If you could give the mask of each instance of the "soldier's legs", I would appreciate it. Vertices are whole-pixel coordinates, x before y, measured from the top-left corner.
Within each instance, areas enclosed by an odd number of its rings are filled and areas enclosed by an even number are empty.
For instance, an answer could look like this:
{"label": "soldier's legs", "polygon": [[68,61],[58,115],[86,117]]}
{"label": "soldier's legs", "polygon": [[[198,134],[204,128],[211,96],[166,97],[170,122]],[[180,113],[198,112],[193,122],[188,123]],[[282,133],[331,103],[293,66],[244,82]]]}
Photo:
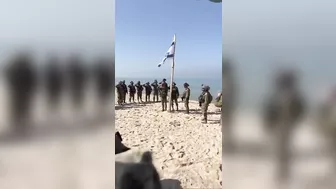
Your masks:
{"label": "soldier's legs", "polygon": [[204,104],[202,108],[203,117],[202,121],[204,121],[204,123],[207,123],[207,109],[208,109]]}
{"label": "soldier's legs", "polygon": [[16,97],[12,97],[11,108],[11,126],[15,132],[22,133],[24,133],[27,129],[29,125],[28,122],[30,109],[31,99],[28,97],[22,96],[18,96]]}
{"label": "soldier's legs", "polygon": [[141,94],[137,93],[137,100],[139,104],[140,102],[140,95]]}
{"label": "soldier's legs", "polygon": [[166,97],[165,95],[164,100],[165,104],[164,102],[165,111],[167,111],[167,102],[168,104],[167,99],[167,95]]}
{"label": "soldier's legs", "polygon": [[174,100],[175,102],[177,112],[178,110],[178,99],[176,98]]}
{"label": "soldier's legs", "polygon": [[292,126],[292,124],[284,125],[276,125],[279,126],[276,138],[276,158],[277,170],[276,174],[276,178],[279,183],[286,183],[290,177],[290,168],[291,156],[290,149],[291,135],[291,131],[290,126]]}
{"label": "soldier's legs", "polygon": [[162,105],[162,111],[166,110],[165,109],[165,107],[164,103],[165,103],[163,99],[165,98],[161,97],[162,99],[161,103]]}
{"label": "soldier's legs", "polygon": [[232,150],[233,150],[233,137],[231,121],[231,115],[229,111],[228,110],[224,110],[221,115],[220,121],[221,123],[223,138],[224,138],[223,143],[223,150],[228,152]]}
{"label": "soldier's legs", "polygon": [[139,94],[140,100],[142,102],[143,102],[142,97],[142,93]]}
{"label": "soldier's legs", "polygon": [[185,103],[186,113],[189,114],[189,101],[186,100]]}
{"label": "soldier's legs", "polygon": [[124,96],[123,101],[125,103],[126,103],[126,99],[127,93],[126,94],[125,92],[123,98]]}

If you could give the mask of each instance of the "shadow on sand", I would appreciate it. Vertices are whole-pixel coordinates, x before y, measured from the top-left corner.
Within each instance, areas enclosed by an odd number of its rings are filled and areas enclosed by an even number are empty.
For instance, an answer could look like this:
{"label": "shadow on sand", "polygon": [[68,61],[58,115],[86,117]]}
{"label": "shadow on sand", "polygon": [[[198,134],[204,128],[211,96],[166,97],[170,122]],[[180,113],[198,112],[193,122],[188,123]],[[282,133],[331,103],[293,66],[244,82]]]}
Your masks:
{"label": "shadow on sand", "polygon": [[178,180],[174,179],[164,179],[160,181],[162,182],[161,183],[162,189],[182,189],[181,184],[182,183]]}

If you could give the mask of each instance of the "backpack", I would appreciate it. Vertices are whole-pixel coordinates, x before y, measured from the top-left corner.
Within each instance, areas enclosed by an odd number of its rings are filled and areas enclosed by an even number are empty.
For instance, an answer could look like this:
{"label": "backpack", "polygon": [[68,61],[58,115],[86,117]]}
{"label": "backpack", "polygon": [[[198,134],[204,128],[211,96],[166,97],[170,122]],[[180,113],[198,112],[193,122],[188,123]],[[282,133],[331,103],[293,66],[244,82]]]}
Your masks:
{"label": "backpack", "polygon": [[219,99],[216,99],[215,106],[221,108],[222,106],[222,96],[220,96]]}
{"label": "backpack", "polygon": [[208,93],[209,97],[208,95],[209,100],[208,98],[209,101],[209,104],[212,102],[213,98],[211,94],[210,93],[209,91]]}

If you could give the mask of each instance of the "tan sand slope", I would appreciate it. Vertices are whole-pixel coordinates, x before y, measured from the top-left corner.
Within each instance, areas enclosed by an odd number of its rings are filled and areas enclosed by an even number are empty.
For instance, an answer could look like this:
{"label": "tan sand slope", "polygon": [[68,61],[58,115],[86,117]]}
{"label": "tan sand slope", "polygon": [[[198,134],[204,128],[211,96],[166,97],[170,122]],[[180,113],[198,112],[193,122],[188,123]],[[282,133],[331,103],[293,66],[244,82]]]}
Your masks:
{"label": "tan sand slope", "polygon": [[202,115],[197,101],[193,101],[189,103],[191,111],[189,115],[184,113],[183,103],[179,103],[180,111],[171,113],[161,111],[161,103],[135,104],[127,104],[122,108],[116,106],[115,116],[116,120],[115,124],[116,128],[122,135],[124,144],[129,147],[144,150],[151,150],[155,159],[155,163],[159,169],[162,179],[175,179],[181,182],[182,188],[220,188],[221,174],[219,167],[221,160],[221,150],[222,140],[221,127],[219,123],[220,114],[217,109],[212,103],[209,108],[208,124],[201,124]]}

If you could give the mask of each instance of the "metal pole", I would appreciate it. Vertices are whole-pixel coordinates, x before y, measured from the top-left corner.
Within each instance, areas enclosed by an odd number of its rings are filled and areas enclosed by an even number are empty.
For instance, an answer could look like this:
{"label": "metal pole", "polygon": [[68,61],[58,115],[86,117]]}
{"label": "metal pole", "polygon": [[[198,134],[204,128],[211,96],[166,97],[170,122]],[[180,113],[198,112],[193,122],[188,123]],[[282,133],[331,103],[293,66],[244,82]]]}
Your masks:
{"label": "metal pole", "polygon": [[171,74],[170,88],[169,99],[169,109],[168,107],[169,112],[171,112],[172,100],[172,89],[174,77],[174,74],[175,60],[176,44],[176,34],[174,34],[174,43],[175,41],[174,48],[174,53],[172,65]]}

